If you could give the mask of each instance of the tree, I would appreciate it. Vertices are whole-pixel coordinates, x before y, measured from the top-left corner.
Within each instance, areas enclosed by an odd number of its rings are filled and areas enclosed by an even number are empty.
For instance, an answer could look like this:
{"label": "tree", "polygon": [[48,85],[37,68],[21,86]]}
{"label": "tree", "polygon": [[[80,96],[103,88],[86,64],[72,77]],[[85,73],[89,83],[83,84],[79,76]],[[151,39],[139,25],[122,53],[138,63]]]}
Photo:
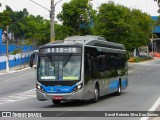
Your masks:
{"label": "tree", "polygon": [[117,42],[125,45],[128,50],[133,50],[131,49],[137,48],[146,44],[149,39],[149,35],[151,34],[151,28],[150,26],[151,20],[150,16],[144,13],[143,13],[139,10],[131,10],[128,8],[121,5],[115,5],[114,2],[110,2],[107,4],[103,4],[99,7],[99,11],[97,15],[97,17],[95,21],[94,32],[94,34],[102,36],[106,38],[106,40],[114,42]]}
{"label": "tree", "polygon": [[149,42],[151,34],[152,34],[152,26],[153,20],[152,22],[151,16],[147,15],[149,14],[143,13],[139,10],[135,9],[134,8],[131,12],[131,16],[130,18],[132,19],[130,23],[131,23],[132,28],[130,36],[130,39],[128,39],[128,42],[130,49],[137,48],[141,46],[143,46],[147,44]]}
{"label": "tree", "polygon": [[[15,40],[21,40],[19,41],[25,40],[25,44],[33,44],[37,46],[39,46],[47,43],[50,42],[50,21],[45,19],[39,15],[38,16],[30,15],[29,14],[26,8],[21,11],[14,11],[8,6],[6,6],[6,9],[1,13],[0,14],[0,27],[4,30],[5,30],[7,25],[9,26],[9,33],[14,33],[14,36]],[[55,33],[56,40],[62,40],[67,36],[71,35],[70,29],[66,26],[55,23],[55,27],[56,35]]]}
{"label": "tree", "polygon": [[24,17],[28,15],[27,9],[23,9],[23,11],[19,11],[15,12],[8,6],[6,6],[6,10],[5,10],[1,13],[0,14],[1,17],[0,18],[1,23],[0,21],[0,27],[4,30],[5,30],[7,25],[9,26],[9,32],[13,33],[11,32],[15,33],[15,39],[24,38],[24,34],[23,31],[21,31],[19,24],[20,22],[24,22]]}
{"label": "tree", "polygon": [[1,29],[6,30],[6,26],[10,24],[11,24],[12,20],[9,15],[10,15],[10,11],[11,12],[8,6],[6,6],[6,10],[5,10],[1,13],[0,14],[0,28],[3,28]]}
{"label": "tree", "polygon": [[56,40],[64,40],[66,37],[71,35],[72,33],[69,32],[71,31],[69,27],[62,25],[61,25],[57,23],[55,23],[55,36]]}
{"label": "tree", "polygon": [[68,3],[64,3],[62,7],[62,12],[57,15],[57,17],[68,30],[67,31],[68,35],[82,35],[91,34],[91,21],[90,21],[92,17],[93,12],[92,7],[93,6],[88,5],[88,0],[72,0]]}
{"label": "tree", "polygon": [[29,41],[31,42],[29,43],[33,43],[39,46],[40,45],[45,44],[49,42],[50,33],[49,30],[50,30],[49,27],[49,21],[44,19],[42,18],[44,17],[39,16],[39,15],[35,17],[36,16],[31,15],[27,17],[24,25],[23,23],[19,25],[21,26],[20,27],[23,32],[24,30],[25,36],[23,37]]}

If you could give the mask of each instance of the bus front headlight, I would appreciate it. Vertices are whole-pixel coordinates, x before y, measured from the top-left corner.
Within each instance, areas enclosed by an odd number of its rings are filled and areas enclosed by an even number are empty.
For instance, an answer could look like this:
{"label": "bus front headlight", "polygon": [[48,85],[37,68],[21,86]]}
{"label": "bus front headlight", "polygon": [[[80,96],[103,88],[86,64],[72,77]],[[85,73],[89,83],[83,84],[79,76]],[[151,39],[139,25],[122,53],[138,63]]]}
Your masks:
{"label": "bus front headlight", "polygon": [[41,92],[45,92],[43,88],[38,84],[36,84],[36,89],[40,91]]}
{"label": "bus front headlight", "polygon": [[73,92],[76,92],[82,89],[83,88],[83,84],[80,84],[76,86],[73,90]]}

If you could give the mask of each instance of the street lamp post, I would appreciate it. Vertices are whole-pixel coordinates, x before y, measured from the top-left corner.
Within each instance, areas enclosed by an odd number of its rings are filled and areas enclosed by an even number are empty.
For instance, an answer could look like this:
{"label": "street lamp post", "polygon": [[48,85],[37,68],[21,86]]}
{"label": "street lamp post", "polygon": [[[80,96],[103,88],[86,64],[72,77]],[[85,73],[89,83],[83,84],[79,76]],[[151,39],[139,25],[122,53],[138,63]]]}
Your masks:
{"label": "street lamp post", "polygon": [[60,0],[54,4],[54,0],[51,0],[51,13],[50,11],[51,19],[51,42],[54,42],[55,40],[55,29],[54,25],[55,21],[55,7],[58,3],[62,1],[63,0]]}
{"label": "street lamp post", "polygon": [[63,0],[60,0],[54,4],[54,0],[51,0],[51,11],[46,8],[43,6],[39,4],[32,0],[29,0],[32,2],[45,9],[48,11],[49,11],[51,20],[50,24],[51,28],[51,29],[50,33],[51,31],[50,36],[50,42],[54,42],[55,40],[55,30],[54,26],[55,20],[55,7],[58,3],[62,1]]}
{"label": "street lamp post", "polygon": [[24,17],[21,18],[8,26],[7,24],[6,31],[6,73],[9,73],[9,54],[8,49],[9,51],[8,47],[9,49],[8,45],[9,47],[8,43],[9,45],[8,32],[9,34],[8,30],[9,32],[9,28],[12,24],[13,25],[21,20],[25,17],[27,16],[25,14]]}
{"label": "street lamp post", "polygon": [[154,40],[153,31],[153,25],[152,27],[152,36],[151,40],[152,44],[152,56],[155,56],[153,55],[154,53],[154,48],[153,50],[154,45],[154,41],[153,38]]}

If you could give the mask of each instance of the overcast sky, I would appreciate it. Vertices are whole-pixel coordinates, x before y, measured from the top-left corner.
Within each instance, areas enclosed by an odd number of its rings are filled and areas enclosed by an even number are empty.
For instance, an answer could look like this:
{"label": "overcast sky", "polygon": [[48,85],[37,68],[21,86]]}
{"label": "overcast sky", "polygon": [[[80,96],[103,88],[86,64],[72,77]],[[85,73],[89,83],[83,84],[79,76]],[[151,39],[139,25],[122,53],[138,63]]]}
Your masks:
{"label": "overcast sky", "polygon": [[[29,0],[0,0],[1,4],[2,2],[2,7],[0,7],[0,12],[1,12],[5,9],[5,5],[11,6],[12,10],[17,11],[23,10],[23,8],[27,8],[28,12],[31,14],[36,15],[40,15],[45,18],[48,19],[49,19],[49,12],[46,10],[38,6]],[[113,1],[117,4],[120,4],[126,6],[130,8],[134,8],[142,10],[142,11],[147,13],[151,15],[152,16],[158,16],[159,14],[157,13],[158,7],[156,2],[153,1],[155,0],[111,0]],[[33,0],[36,2],[40,4],[49,9],[50,9],[50,4],[51,0]],[[95,10],[98,7],[103,3],[106,3],[110,0],[94,0],[91,2],[93,5]],[[56,9],[56,14],[57,14],[61,11],[61,7],[64,2],[68,2],[71,0],[63,0],[63,1],[57,4]],[[59,1],[60,0],[55,0],[55,3]]]}

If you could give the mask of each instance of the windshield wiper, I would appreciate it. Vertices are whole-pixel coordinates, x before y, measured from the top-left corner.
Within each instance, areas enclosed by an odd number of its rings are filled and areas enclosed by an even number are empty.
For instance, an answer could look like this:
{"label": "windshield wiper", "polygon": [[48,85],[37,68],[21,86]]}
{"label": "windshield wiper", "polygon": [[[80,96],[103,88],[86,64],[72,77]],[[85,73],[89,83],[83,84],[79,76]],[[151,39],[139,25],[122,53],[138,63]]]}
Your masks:
{"label": "windshield wiper", "polygon": [[54,63],[52,58],[51,55],[48,55],[49,59],[50,62],[53,67],[54,67],[54,64],[52,63]]}
{"label": "windshield wiper", "polygon": [[69,54],[69,56],[68,56],[66,61],[64,62],[63,66],[64,68],[70,59],[72,55],[73,54]]}

